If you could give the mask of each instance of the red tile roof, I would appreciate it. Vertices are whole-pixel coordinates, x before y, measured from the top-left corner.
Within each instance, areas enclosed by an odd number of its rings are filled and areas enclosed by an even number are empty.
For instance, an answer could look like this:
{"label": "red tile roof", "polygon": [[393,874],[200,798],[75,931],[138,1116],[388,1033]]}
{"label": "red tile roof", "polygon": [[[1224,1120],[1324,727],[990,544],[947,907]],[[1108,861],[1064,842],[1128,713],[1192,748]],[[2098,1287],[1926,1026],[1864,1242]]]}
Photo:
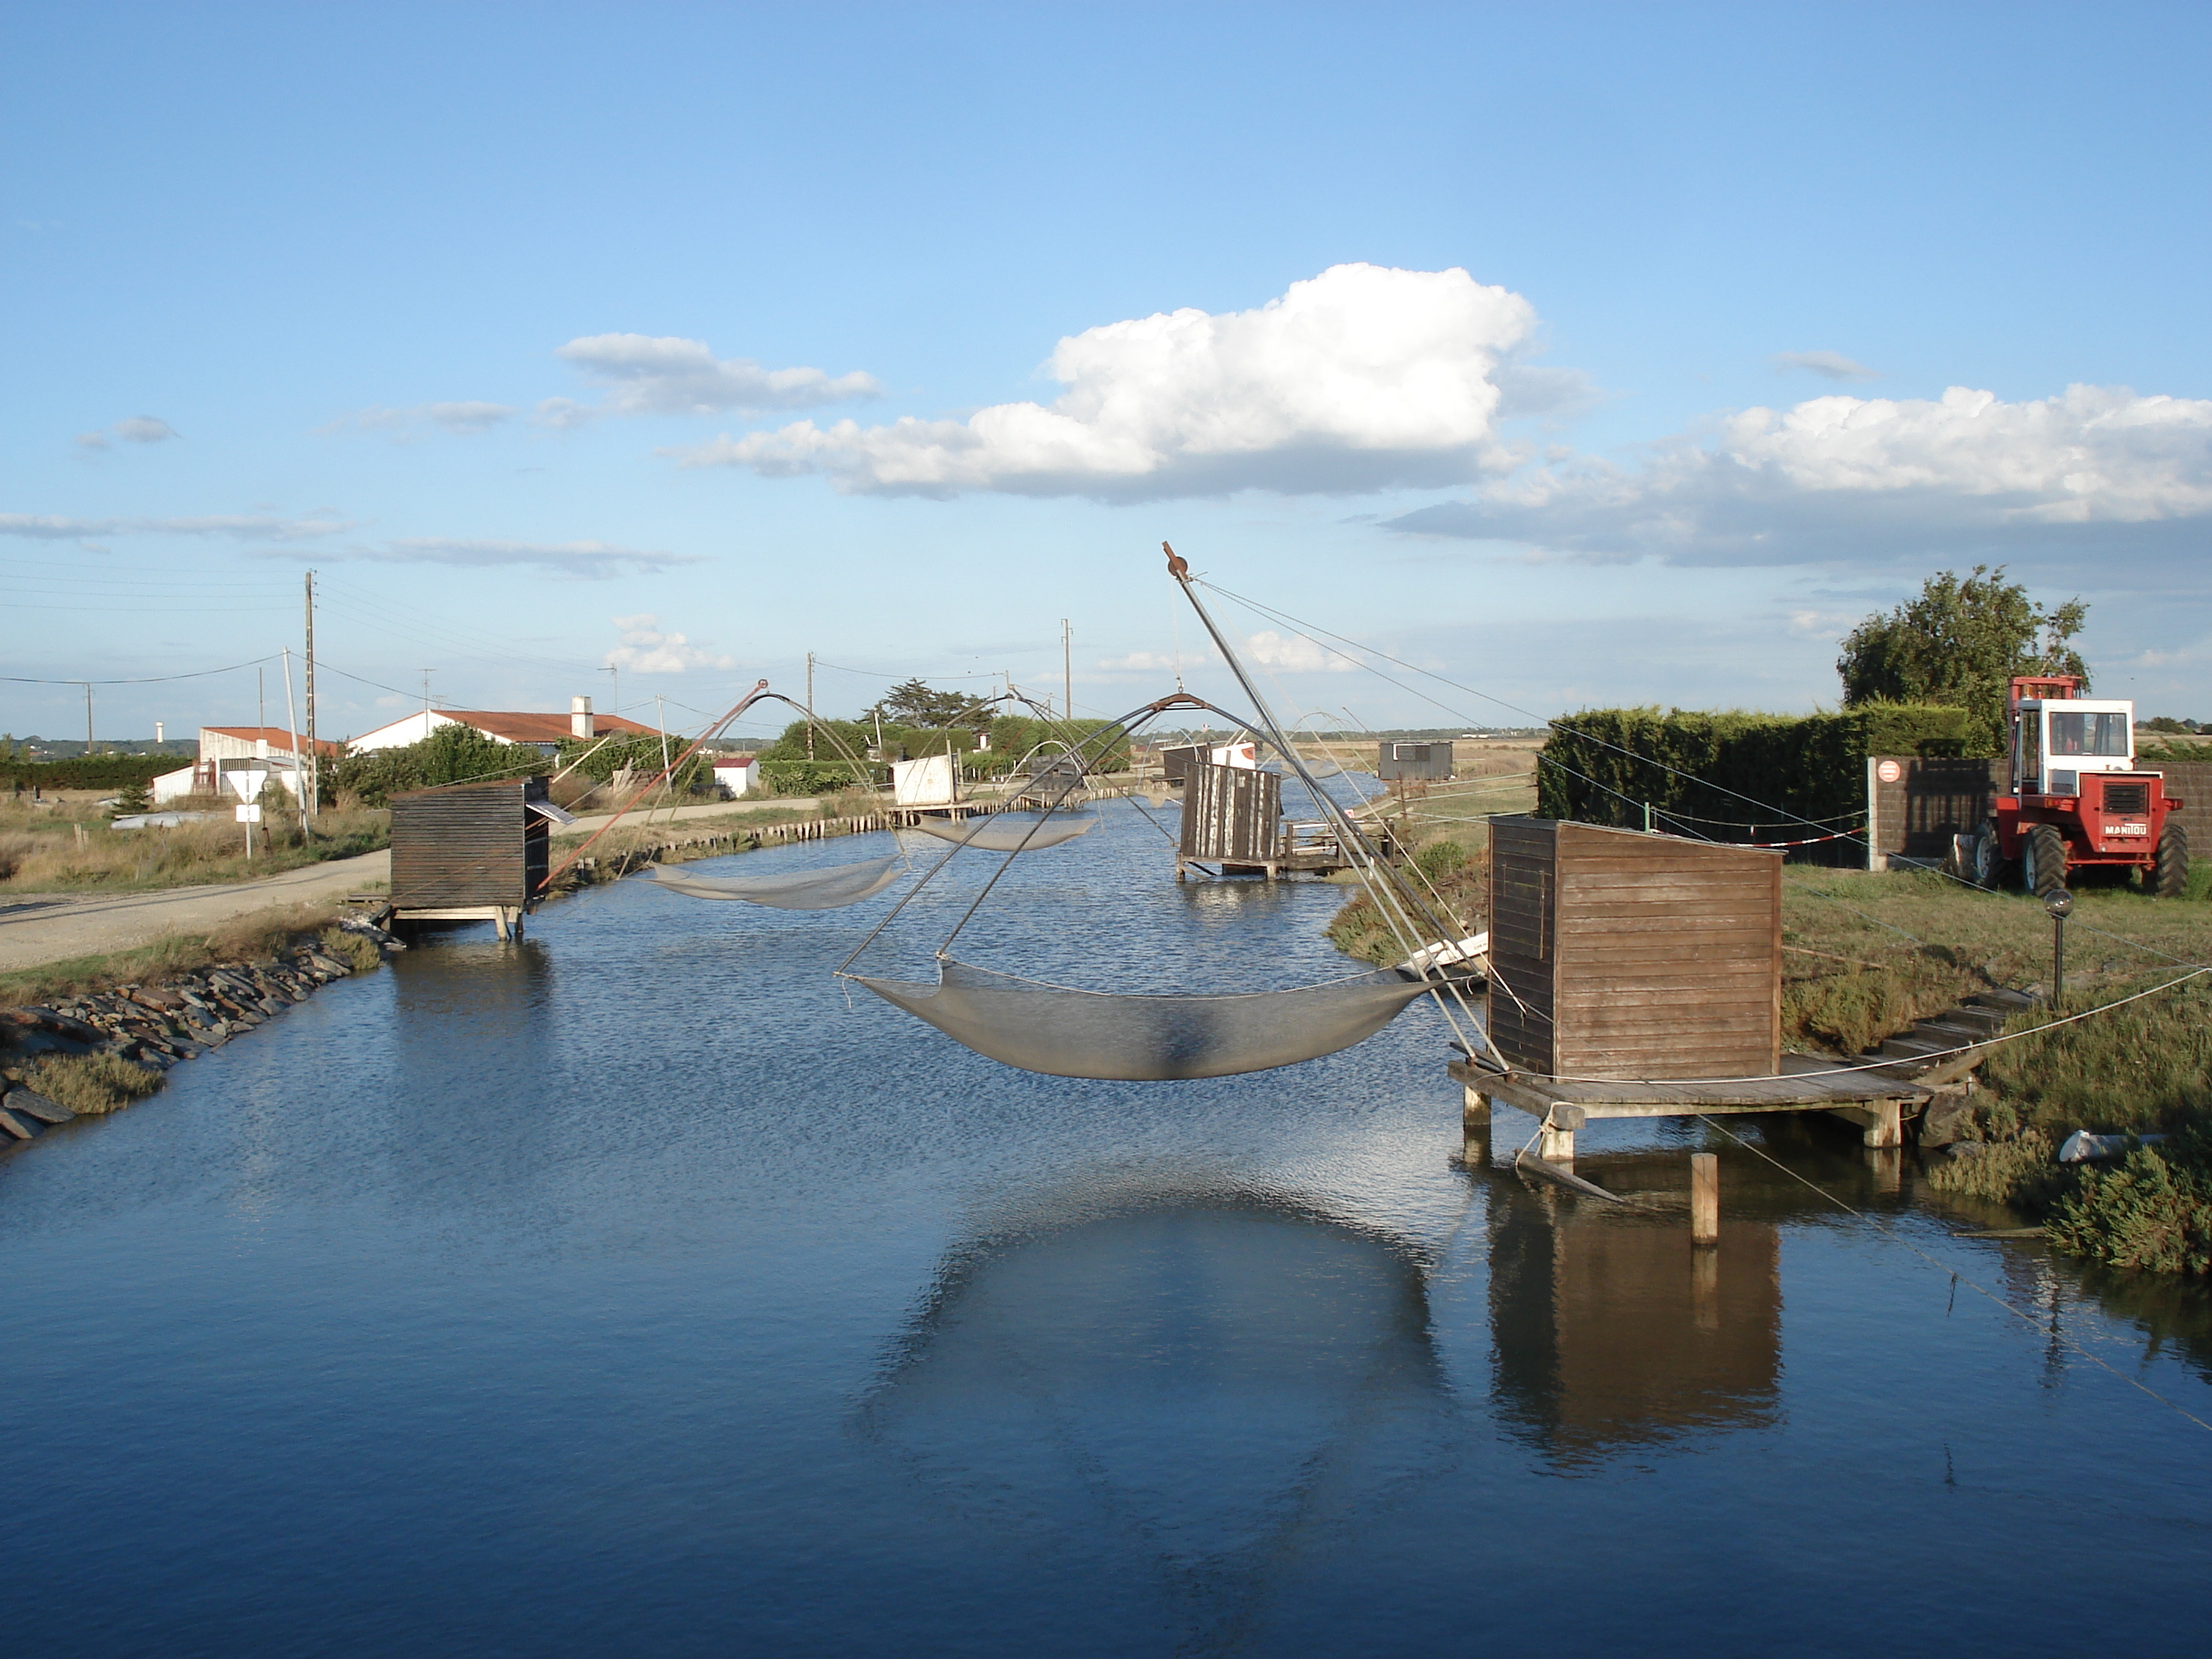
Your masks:
{"label": "red tile roof", "polygon": [[[573,736],[570,714],[499,711],[472,711],[441,708],[433,712],[450,720],[463,723],[496,737],[517,743],[551,743],[567,740]],[[654,729],[619,715],[592,714],[594,737],[617,733],[644,734]]]}
{"label": "red tile roof", "polygon": [[[306,752],[305,733],[296,733],[285,728],[265,726],[246,727],[227,727],[213,726],[201,729],[235,739],[249,742],[265,740],[273,750],[287,753]],[[314,750],[321,755],[334,756],[343,754],[343,745],[337,742],[317,738]]]}

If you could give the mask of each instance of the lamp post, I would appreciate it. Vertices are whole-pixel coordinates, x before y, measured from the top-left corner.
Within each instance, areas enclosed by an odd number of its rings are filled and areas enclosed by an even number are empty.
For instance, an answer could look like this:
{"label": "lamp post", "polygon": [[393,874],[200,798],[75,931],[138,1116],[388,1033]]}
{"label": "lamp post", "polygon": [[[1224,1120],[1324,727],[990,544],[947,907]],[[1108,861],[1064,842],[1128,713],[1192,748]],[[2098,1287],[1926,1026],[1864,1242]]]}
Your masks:
{"label": "lamp post", "polygon": [[2056,888],[2045,894],[2043,904],[2053,921],[2053,969],[2051,1004],[2054,1007],[2063,997],[2064,963],[2064,924],[2074,905],[2071,893],[2063,888]]}

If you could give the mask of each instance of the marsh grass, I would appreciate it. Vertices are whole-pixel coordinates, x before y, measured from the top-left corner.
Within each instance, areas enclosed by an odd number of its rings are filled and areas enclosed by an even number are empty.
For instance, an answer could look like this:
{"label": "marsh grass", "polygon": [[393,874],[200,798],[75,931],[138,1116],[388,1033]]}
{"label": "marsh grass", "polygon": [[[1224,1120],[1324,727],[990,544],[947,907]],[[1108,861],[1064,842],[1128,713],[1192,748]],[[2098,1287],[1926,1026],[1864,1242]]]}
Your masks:
{"label": "marsh grass", "polygon": [[2082,1169],[2069,1192],[2060,1194],[2050,1206],[2046,1235],[2056,1247],[2117,1268],[2202,1276],[2212,1272],[2212,1146],[2193,1135],[2173,1146],[2137,1148],[2116,1167]]}
{"label": "marsh grass", "polygon": [[244,828],[228,817],[230,804],[194,799],[173,804],[182,809],[221,811],[222,818],[170,827],[117,831],[87,804],[64,815],[14,808],[0,811],[0,892],[151,890],[258,878],[332,859],[350,857],[389,845],[389,814],[382,811],[325,811],[311,836],[302,832],[295,813],[276,813],[256,830],[254,856],[249,863],[245,855]]}
{"label": "marsh grass", "polygon": [[2206,1115],[2212,1104],[2212,988],[2202,978],[2071,1024],[2054,1024],[2057,1018],[2103,1008],[2172,977],[2166,973],[2069,994],[2056,1010],[2035,1009],[2014,1018],[2004,1029],[2012,1040],[1995,1048],[1983,1067],[1983,1079],[2001,1098],[1990,1112],[1999,1129],[2008,1109],[2025,1127],[2057,1136],[2079,1127],[2098,1132],[2180,1130]]}
{"label": "marsh grass", "polygon": [[162,1074],[111,1054],[49,1056],[27,1066],[25,1074],[28,1087],[80,1115],[100,1115],[149,1097],[162,1086]]}

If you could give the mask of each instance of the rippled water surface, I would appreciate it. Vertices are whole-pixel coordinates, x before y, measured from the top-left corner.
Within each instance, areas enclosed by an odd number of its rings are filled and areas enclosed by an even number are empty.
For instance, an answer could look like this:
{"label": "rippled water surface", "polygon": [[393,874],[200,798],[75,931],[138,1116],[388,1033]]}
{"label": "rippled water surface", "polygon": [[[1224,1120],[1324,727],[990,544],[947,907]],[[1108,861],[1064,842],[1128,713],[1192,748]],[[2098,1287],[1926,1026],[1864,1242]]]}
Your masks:
{"label": "rippled water surface", "polygon": [[[1584,1134],[1583,1172],[1654,1202],[1610,1213],[1460,1162],[1459,1103],[1436,1014],[1417,1006],[1366,1045],[1292,1070],[1192,1084],[1076,1083],[1002,1070],[828,975],[890,901],[810,915],[676,898],[634,879],[549,907],[519,947],[451,933],[177,1072],[166,1094],[109,1121],[74,1123],[0,1164],[0,1311],[11,1419],[0,1442],[0,1510],[13,1542],[0,1640],[23,1655],[1431,1654],[1450,1652],[2197,1654],[2212,1597],[2212,1438],[2130,1384],[2212,1419],[2212,1326],[2199,1293],[2094,1277],[2021,1243],[1953,1238],[1966,1220],[1838,1123],[1773,1119],[1751,1138],[1891,1232],[1719,1137],[1725,1223],[1717,1253],[1692,1254],[1682,1195],[1697,1125],[1607,1125]],[[1221,990],[1291,986],[1345,973],[1320,933],[1341,889],[1172,882],[1167,846],[1124,805],[1095,835],[1022,861],[959,940],[965,960],[1098,988]],[[867,962],[917,975],[978,881],[963,875],[902,917]],[[694,866],[708,873],[853,861],[889,844],[873,836]],[[1500,1109],[1500,1156],[1532,1126]]]}

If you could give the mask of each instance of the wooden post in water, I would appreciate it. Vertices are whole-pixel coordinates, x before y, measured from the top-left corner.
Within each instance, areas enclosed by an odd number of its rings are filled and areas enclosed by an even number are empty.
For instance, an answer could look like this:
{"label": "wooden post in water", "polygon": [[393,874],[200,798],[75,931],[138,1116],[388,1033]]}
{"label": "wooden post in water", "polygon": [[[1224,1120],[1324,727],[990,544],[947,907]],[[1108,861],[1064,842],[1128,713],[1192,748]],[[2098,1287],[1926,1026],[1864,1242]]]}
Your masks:
{"label": "wooden post in water", "polygon": [[1489,1164],[1491,1154],[1492,1103],[1488,1096],[1470,1085],[1464,1088],[1463,1123],[1463,1159],[1468,1168],[1483,1168]]}
{"label": "wooden post in water", "polygon": [[1719,1182],[1717,1155],[1709,1153],[1693,1153],[1691,1158],[1691,1210],[1692,1243],[1706,1245],[1717,1243],[1719,1230]]}

